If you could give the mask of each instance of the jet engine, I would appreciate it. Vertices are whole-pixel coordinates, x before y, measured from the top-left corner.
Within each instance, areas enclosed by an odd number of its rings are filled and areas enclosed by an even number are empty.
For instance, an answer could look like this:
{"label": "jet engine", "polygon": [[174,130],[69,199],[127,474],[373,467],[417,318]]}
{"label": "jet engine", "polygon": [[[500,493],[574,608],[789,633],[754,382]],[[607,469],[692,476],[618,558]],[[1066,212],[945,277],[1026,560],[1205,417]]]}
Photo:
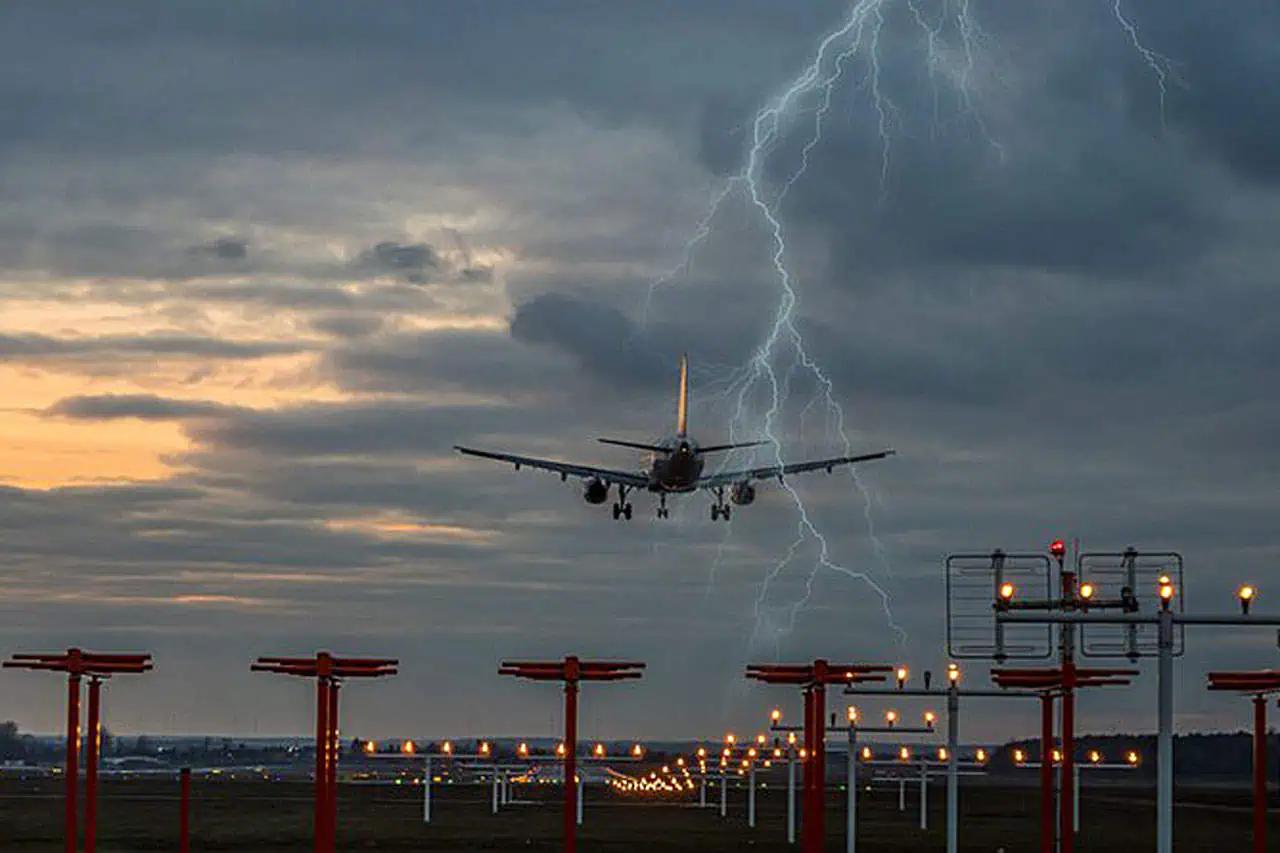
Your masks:
{"label": "jet engine", "polygon": [[749,482],[743,482],[735,483],[732,487],[730,496],[733,503],[739,505],[749,505],[755,500],[756,492],[755,487]]}
{"label": "jet engine", "polygon": [[609,491],[609,485],[601,479],[593,478],[587,481],[584,491],[584,500],[591,504],[602,504],[607,500]]}

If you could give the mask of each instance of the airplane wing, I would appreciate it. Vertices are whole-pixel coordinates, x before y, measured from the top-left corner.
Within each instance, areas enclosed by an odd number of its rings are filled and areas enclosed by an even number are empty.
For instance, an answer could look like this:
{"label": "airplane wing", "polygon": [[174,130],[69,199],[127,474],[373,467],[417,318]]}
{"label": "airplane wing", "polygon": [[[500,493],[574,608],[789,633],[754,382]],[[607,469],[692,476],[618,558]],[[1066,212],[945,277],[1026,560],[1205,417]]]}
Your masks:
{"label": "airplane wing", "polygon": [[518,471],[522,466],[559,473],[563,481],[569,476],[585,478],[594,477],[609,483],[618,483],[631,487],[641,488],[649,486],[649,478],[643,474],[631,472],[580,465],[511,454],[474,449],[455,445],[454,449],[464,454],[513,464]]}
{"label": "airplane wing", "polygon": [[874,453],[855,456],[836,457],[828,459],[761,467],[736,471],[712,474],[699,478],[698,487],[713,488],[739,482],[776,477],[780,478],[790,474],[821,470],[825,470],[829,473],[836,467],[885,458],[895,454],[895,450],[887,450]]}

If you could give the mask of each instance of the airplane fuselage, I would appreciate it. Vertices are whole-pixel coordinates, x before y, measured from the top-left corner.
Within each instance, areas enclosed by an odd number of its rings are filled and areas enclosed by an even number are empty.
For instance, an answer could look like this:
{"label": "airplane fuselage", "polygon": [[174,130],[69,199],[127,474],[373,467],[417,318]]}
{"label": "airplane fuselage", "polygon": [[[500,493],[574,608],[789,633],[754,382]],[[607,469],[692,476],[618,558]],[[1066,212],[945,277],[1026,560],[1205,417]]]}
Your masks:
{"label": "airplane fuselage", "polygon": [[666,452],[654,453],[651,458],[649,474],[649,490],[653,492],[682,493],[696,490],[698,481],[703,471],[704,460],[699,451],[697,443],[687,437],[677,436],[663,439],[657,442],[657,446],[664,448]]}

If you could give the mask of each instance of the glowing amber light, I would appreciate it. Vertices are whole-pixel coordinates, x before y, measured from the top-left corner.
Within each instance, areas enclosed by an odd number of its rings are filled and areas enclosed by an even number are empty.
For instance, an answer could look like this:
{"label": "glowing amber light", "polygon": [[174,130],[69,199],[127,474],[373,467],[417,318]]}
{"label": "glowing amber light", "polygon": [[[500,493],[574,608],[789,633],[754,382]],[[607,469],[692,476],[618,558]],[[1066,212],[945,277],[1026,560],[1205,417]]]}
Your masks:
{"label": "glowing amber light", "polygon": [[888,725],[893,726],[896,722],[898,718],[898,713],[894,710],[890,710],[885,713],[885,718]]}
{"label": "glowing amber light", "polygon": [[483,756],[489,756],[491,749],[490,744],[486,742],[482,742],[479,746],[479,754]]}
{"label": "glowing amber light", "polygon": [[850,723],[854,723],[858,721],[858,711],[856,707],[852,706],[847,706],[847,718]]}
{"label": "glowing amber light", "polygon": [[770,715],[771,721],[775,724],[779,722],[782,717],[782,712],[776,708],[772,710]]}
{"label": "glowing amber light", "polygon": [[631,751],[632,756],[637,757],[641,757],[643,754],[643,750],[641,744],[634,744]]}
{"label": "glowing amber light", "polygon": [[1099,763],[1102,758],[1101,753],[1097,750],[1089,750],[1088,757],[1091,763]]}
{"label": "glowing amber light", "polygon": [[872,748],[864,746],[861,752],[862,758],[865,760],[871,760],[873,756]]}
{"label": "glowing amber light", "polygon": [[905,761],[910,760],[910,749],[907,747],[901,747],[899,751],[899,756],[900,760]]}
{"label": "glowing amber light", "polygon": [[364,751],[369,754],[372,754],[376,752],[376,742],[372,741],[366,741],[364,747]]}
{"label": "glowing amber light", "polygon": [[1086,601],[1092,599],[1095,593],[1095,588],[1093,584],[1089,582],[1081,584],[1079,591],[1080,597]]}
{"label": "glowing amber light", "polygon": [[1054,749],[1052,752],[1052,761],[1056,763],[1061,762],[1062,758],[1062,752],[1058,749]]}
{"label": "glowing amber light", "polygon": [[957,683],[960,679],[960,670],[957,664],[952,663],[948,665],[948,679],[951,684]]}
{"label": "glowing amber light", "polygon": [[731,745],[736,744],[736,736],[731,732],[726,734],[725,738],[725,742]]}
{"label": "glowing amber light", "polygon": [[453,753],[453,746],[450,741],[445,741],[442,745],[441,750],[444,754],[448,755]]}
{"label": "glowing amber light", "polygon": [[1134,765],[1138,764],[1140,756],[1138,752],[1134,751],[1129,751],[1126,755],[1126,760],[1129,764]]}
{"label": "glowing amber light", "polygon": [[926,711],[923,716],[924,721],[928,727],[932,727],[936,720],[936,714],[932,711]]}
{"label": "glowing amber light", "polygon": [[907,666],[900,666],[896,671],[896,676],[899,686],[903,685],[907,680],[909,673]]}
{"label": "glowing amber light", "polygon": [[986,761],[988,756],[985,749],[979,748],[976,752],[976,758],[977,762],[982,763]]}
{"label": "glowing amber light", "polygon": [[797,741],[797,736],[795,732],[789,732],[787,740],[790,745],[794,745]]}
{"label": "glowing amber light", "polygon": [[1013,758],[1014,762],[1020,764],[1025,761],[1025,754],[1024,750],[1020,749],[1015,749],[1013,753]]}
{"label": "glowing amber light", "polygon": [[401,749],[402,753],[407,754],[411,754],[415,753],[416,749],[414,742],[410,740],[407,740],[403,742]]}
{"label": "glowing amber light", "polygon": [[941,747],[938,751],[938,756],[939,760],[944,761],[948,760],[948,752],[945,747]]}
{"label": "glowing amber light", "polygon": [[697,758],[701,759],[705,758],[706,754],[706,749],[702,747],[699,747],[696,752]]}
{"label": "glowing amber light", "polygon": [[1256,594],[1256,588],[1251,585],[1243,585],[1238,591],[1238,595],[1241,600],[1251,600]]}
{"label": "glowing amber light", "polygon": [[593,753],[596,757],[604,757],[606,753],[604,745],[599,743],[594,746]]}
{"label": "glowing amber light", "polygon": [[1016,590],[1015,585],[1009,582],[1005,582],[1000,585],[998,594],[1001,599],[1008,601],[1014,597]]}
{"label": "glowing amber light", "polygon": [[529,748],[527,743],[522,742],[518,745],[517,752],[520,756],[527,756],[529,753]]}

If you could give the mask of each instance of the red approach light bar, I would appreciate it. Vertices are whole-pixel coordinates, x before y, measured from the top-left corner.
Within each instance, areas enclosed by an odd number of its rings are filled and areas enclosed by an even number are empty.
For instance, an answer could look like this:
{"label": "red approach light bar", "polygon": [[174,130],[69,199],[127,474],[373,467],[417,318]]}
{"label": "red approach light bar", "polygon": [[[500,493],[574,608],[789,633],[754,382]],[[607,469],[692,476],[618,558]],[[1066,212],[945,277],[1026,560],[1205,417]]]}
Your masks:
{"label": "red approach light bar", "polygon": [[337,799],[337,767],[340,750],[339,739],[339,694],[342,680],[348,678],[370,678],[397,675],[398,660],[389,658],[345,658],[335,656],[326,651],[321,651],[309,658],[270,656],[259,657],[250,667],[251,671],[272,673],[316,679],[316,751],[314,825],[314,853],[333,853],[336,846]]}
{"label": "red approach light bar", "polygon": [[563,839],[565,853],[576,853],[577,777],[577,710],[579,683],[583,681],[609,682],[641,678],[646,665],[641,662],[584,661],[571,654],[560,661],[503,661],[499,668],[499,674],[539,681],[560,681],[564,683],[565,703],[564,719],[565,725],[563,764]]}
{"label": "red approach light bar", "polygon": [[119,674],[139,674],[153,670],[152,656],[145,653],[103,653],[71,648],[61,653],[17,653],[2,664],[4,668],[65,672],[68,676],[68,694],[65,763],[64,844],[65,853],[77,853],[77,817],[78,754],[80,739],[80,685],[82,677],[89,676],[85,777],[84,853],[94,853],[96,846],[97,808],[97,770],[100,733],[100,691],[102,679]]}
{"label": "red approach light bar", "polygon": [[1280,671],[1272,670],[1251,671],[1220,671],[1208,673],[1208,689],[1212,691],[1228,691],[1251,695],[1254,708],[1253,761],[1253,827],[1252,850],[1256,853],[1265,853],[1267,834],[1267,787],[1266,783],[1267,763],[1267,695],[1280,690]]}
{"label": "red approach light bar", "polygon": [[802,687],[804,698],[804,754],[802,788],[801,849],[804,853],[821,853],[825,839],[825,744],[826,686],[832,684],[853,684],[865,682],[882,682],[895,670],[893,666],[830,662],[824,659],[816,659],[810,664],[751,664],[746,667],[745,678],[771,684],[797,685]]}

